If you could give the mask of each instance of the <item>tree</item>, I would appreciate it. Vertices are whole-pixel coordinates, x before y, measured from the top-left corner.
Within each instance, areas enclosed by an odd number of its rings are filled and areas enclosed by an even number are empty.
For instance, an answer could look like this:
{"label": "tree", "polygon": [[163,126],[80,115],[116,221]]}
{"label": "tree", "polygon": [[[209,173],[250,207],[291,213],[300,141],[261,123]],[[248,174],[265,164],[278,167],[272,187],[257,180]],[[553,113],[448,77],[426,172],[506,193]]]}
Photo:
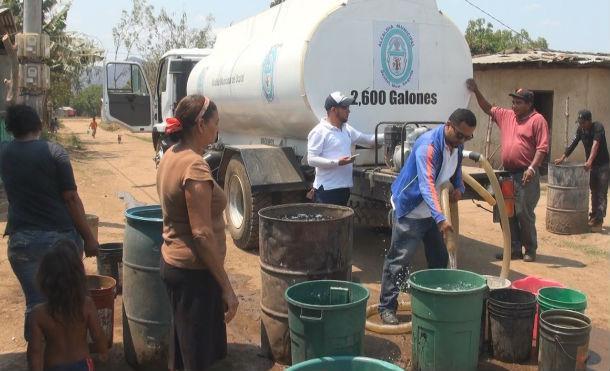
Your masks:
{"label": "tree", "polygon": [[544,38],[540,37],[535,40],[531,39],[528,32],[523,29],[517,34],[509,30],[494,30],[493,25],[482,18],[469,21],[465,34],[466,40],[469,45],[472,55],[493,54],[511,49],[517,51],[523,51],[533,49],[548,49],[548,43]]}
{"label": "tree", "polygon": [[[85,35],[66,31],[66,21],[71,4],[70,2],[55,0],[42,0],[43,23],[42,32],[49,35],[51,42],[50,58],[47,62],[51,71],[51,85],[49,96],[55,107],[68,104],[72,91],[80,89],[80,76],[92,66],[97,61],[102,61],[105,51],[95,44],[97,43]],[[22,31],[23,15],[23,0],[2,0],[2,6],[7,6],[15,17],[17,29]]]}
{"label": "tree", "polygon": [[[203,28],[188,28],[188,18],[186,12],[176,16],[167,12],[163,7],[157,12],[153,6],[149,4],[147,0],[132,0],[132,7],[130,11],[123,10],[120,20],[112,29],[115,56],[117,60],[119,51],[124,51],[128,58],[134,54],[138,54],[143,61],[142,63],[147,80],[155,85],[159,60],[164,53],[171,49],[180,48],[202,48],[211,47],[215,40],[211,30],[214,19],[210,14],[206,19],[206,23]],[[156,90],[156,86],[152,86],[153,90]]]}
{"label": "tree", "polygon": [[102,85],[90,85],[72,97],[70,105],[77,110],[78,114],[82,116],[100,116],[100,110],[102,94]]}
{"label": "tree", "polygon": [[270,4],[270,8],[280,4],[284,2],[286,0],[272,0]]}

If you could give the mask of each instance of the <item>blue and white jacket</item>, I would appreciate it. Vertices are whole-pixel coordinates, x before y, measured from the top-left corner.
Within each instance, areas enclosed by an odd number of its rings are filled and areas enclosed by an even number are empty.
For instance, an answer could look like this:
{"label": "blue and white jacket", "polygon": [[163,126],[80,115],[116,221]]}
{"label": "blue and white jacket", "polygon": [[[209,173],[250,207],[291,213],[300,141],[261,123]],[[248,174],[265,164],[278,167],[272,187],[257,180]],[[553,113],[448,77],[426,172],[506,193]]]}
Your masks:
{"label": "blue and white jacket", "polygon": [[[427,204],[436,223],[440,222],[446,219],[442,212],[440,204],[440,197],[435,186],[435,182],[440,172],[443,161],[443,150],[445,146],[444,124],[421,135],[416,141],[411,153],[392,186],[392,201],[395,211],[395,217],[398,219],[408,214],[424,200]],[[456,171],[451,180],[454,187],[464,193],[461,165],[463,156],[463,144],[457,147],[458,153],[458,161]]]}

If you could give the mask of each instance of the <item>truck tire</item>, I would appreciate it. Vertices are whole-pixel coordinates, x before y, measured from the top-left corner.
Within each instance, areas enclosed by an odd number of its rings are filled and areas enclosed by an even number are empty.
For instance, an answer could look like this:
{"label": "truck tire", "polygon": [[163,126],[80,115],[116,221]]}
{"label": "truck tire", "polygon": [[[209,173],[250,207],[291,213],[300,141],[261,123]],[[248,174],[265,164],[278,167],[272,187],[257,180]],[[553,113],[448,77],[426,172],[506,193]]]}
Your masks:
{"label": "truck tire", "polygon": [[225,213],[228,229],[235,244],[239,248],[243,250],[252,250],[258,248],[259,222],[258,211],[263,208],[271,205],[271,195],[267,193],[258,193],[252,192],[250,183],[244,166],[240,156],[236,155],[230,160],[225,175],[224,188],[227,198],[227,205]]}

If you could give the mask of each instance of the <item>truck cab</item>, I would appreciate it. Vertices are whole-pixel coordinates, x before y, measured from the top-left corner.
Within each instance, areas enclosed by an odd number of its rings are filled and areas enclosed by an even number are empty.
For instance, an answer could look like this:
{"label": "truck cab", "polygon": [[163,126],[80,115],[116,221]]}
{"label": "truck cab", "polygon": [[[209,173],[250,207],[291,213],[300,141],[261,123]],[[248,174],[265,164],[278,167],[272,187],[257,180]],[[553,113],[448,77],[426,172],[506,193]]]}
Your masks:
{"label": "truck cab", "polygon": [[174,49],[165,53],[159,61],[155,84],[151,87],[146,76],[146,69],[152,67],[137,61],[107,62],[105,66],[103,109],[102,115],[105,120],[117,122],[132,131],[143,132],[151,132],[153,137],[153,144],[156,149],[159,144],[159,138],[165,129],[165,119],[172,116],[179,100],[186,95],[186,87],[189,74],[197,62],[211,54],[211,49]]}

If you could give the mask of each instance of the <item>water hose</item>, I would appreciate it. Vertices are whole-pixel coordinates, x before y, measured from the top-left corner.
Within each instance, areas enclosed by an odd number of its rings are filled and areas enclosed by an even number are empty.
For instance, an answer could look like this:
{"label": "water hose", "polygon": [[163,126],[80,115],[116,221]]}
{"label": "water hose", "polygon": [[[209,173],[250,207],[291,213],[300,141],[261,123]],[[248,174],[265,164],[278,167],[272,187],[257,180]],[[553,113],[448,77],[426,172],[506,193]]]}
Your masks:
{"label": "water hose", "polygon": [[511,250],[511,239],[509,223],[505,202],[498,180],[493,169],[490,164],[484,156],[476,152],[463,150],[463,155],[476,162],[480,163],[482,167],[485,171],[493,190],[500,217],[501,227],[503,235],[503,259],[500,277],[507,279],[510,270]]}
{"label": "water hose", "polygon": [[463,173],[463,181],[467,184],[488,203],[492,207],[496,205],[496,199],[470,175],[466,173]]}
{"label": "water hose", "polygon": [[444,236],[445,243],[449,256],[449,269],[457,269],[457,254],[459,229],[458,202],[450,202],[450,194],[453,192],[454,188],[451,183],[447,182],[441,186],[441,197],[440,201],[442,210],[448,221],[452,226],[453,230],[452,232],[447,232]]}
{"label": "water hose", "polygon": [[[366,311],[366,319],[365,328],[370,331],[382,334],[389,334],[393,335],[410,333],[412,330],[412,324],[410,321],[408,322],[401,323],[397,325],[389,325],[376,323],[369,321],[369,317],[373,316],[378,314],[378,304],[368,305]],[[401,301],[398,304],[398,312],[411,312],[411,302]]]}

